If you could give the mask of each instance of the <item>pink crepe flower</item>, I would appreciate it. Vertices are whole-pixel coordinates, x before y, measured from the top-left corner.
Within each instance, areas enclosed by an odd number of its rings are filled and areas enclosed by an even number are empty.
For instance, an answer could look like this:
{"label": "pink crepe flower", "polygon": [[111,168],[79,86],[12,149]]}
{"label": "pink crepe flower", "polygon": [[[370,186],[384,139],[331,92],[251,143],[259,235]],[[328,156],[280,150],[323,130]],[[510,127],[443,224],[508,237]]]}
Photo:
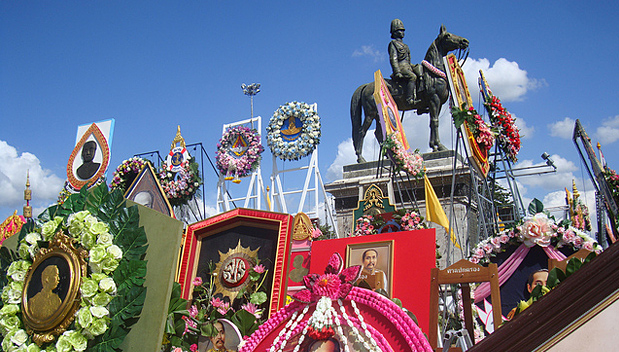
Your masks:
{"label": "pink crepe flower", "polygon": [[203,283],[202,278],[200,276],[196,276],[198,277],[195,277],[192,283],[195,286],[201,286]]}
{"label": "pink crepe flower", "polygon": [[532,247],[537,244],[542,247],[546,247],[550,245],[551,239],[551,222],[546,215],[542,213],[538,213],[526,221],[525,222],[522,227],[522,234],[524,238],[524,244],[528,247]]}
{"label": "pink crepe flower", "polygon": [[253,269],[256,273],[260,274],[264,273],[266,269],[265,268],[262,264],[260,264],[255,266],[254,267]]}
{"label": "pink crepe flower", "polygon": [[198,349],[198,345],[196,344],[192,344],[190,347],[190,351],[192,352],[196,352]]}
{"label": "pink crepe flower", "polygon": [[219,308],[223,306],[225,302],[219,298],[217,297],[215,297],[211,299],[211,305],[215,308]]}

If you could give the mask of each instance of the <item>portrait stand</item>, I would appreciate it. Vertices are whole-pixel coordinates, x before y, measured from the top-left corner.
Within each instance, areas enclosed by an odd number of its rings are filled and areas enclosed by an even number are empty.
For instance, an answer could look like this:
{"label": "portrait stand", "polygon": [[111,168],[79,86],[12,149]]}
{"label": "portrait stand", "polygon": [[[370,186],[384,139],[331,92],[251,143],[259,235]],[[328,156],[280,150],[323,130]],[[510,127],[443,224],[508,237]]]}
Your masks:
{"label": "portrait stand", "polygon": [[[297,208],[296,213],[304,212],[311,218],[315,219],[319,217],[319,207],[320,195],[324,200],[324,205],[328,223],[332,226],[338,238],[340,237],[335,221],[333,209],[333,200],[331,196],[327,195],[324,184],[318,166],[318,146],[311,154],[309,165],[296,168],[285,169],[279,170],[277,166],[277,158],[273,155],[273,168],[271,178],[271,188],[272,192],[269,194],[270,210],[289,213],[288,205],[294,206],[288,196],[295,194],[300,194],[300,198]],[[301,189],[295,188],[288,190],[284,190],[283,184],[280,175],[290,172],[297,172],[307,170],[304,183]],[[307,202],[310,209],[304,209]],[[312,181],[313,176],[313,185],[309,186]]]}
{"label": "portrait stand", "polygon": [[472,306],[469,283],[486,282],[490,282],[494,324],[496,330],[502,322],[501,311],[501,300],[500,296],[497,265],[493,263],[486,267],[472,263],[465,259],[463,259],[443,270],[434,267],[431,271],[430,315],[429,343],[436,352],[444,349],[437,348],[438,332],[439,328],[438,323],[440,292],[440,285],[445,284],[462,284],[462,297],[465,320],[465,325],[470,337],[474,336],[473,325]]}
{"label": "portrait stand", "polygon": [[[229,194],[230,190],[226,185],[225,175],[221,174],[220,173],[217,185],[217,212],[222,213],[238,207],[257,209],[262,209],[262,200],[266,195],[261,172],[261,166],[259,165],[252,173],[245,197],[238,197],[234,198]],[[261,116],[252,118],[228,124],[224,124],[222,130],[222,135],[230,128],[249,124],[253,127],[257,122],[257,131],[261,132]],[[243,205],[237,205],[236,203],[237,202],[243,201]]]}

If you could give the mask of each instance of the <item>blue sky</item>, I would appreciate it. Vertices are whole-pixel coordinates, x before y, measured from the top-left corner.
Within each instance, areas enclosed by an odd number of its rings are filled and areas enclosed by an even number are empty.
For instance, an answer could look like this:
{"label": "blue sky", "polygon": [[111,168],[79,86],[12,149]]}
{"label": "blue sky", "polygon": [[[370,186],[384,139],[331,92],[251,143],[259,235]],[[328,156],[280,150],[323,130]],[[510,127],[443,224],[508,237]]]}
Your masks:
{"label": "blue sky", "polygon": [[[441,24],[470,41],[470,57],[465,67],[470,88],[475,91],[478,69],[483,68],[493,92],[502,99],[505,107],[515,116],[524,136],[520,158],[521,166],[543,163],[539,155],[547,151],[559,166],[556,174],[519,180],[526,201],[536,196],[552,206],[562,203],[562,190],[575,179],[583,194],[593,188],[582,181],[586,176],[571,139],[574,119],[580,118],[594,143],[600,141],[610,166],[617,169],[619,158],[613,154],[619,138],[619,110],[617,106],[619,73],[617,39],[619,35],[618,4],[579,1],[506,3],[485,1],[463,3],[459,1],[382,3],[373,1],[336,2],[328,1],[215,2],[211,1],[1,1],[0,10],[0,219],[21,208],[26,169],[30,170],[35,209],[41,210],[54,201],[65,177],[66,164],[74,145],[77,125],[112,118],[116,120],[109,175],[125,159],[137,153],[158,150],[166,154],[179,124],[187,144],[202,142],[213,159],[222,125],[249,117],[251,105],[239,86],[243,83],[261,82],[262,90],[255,98],[254,113],[263,117],[263,127],[278,106],[294,100],[317,104],[322,121],[322,142],[319,148],[320,170],[326,182],[335,180],[341,172],[341,166],[355,162],[350,139],[349,100],[356,87],[373,79],[373,72],[380,68],[386,76],[392,72],[386,55],[391,19],[400,18],[407,28],[404,41],[409,45],[413,62],[420,62]],[[410,145],[427,152],[428,117],[414,114],[404,118]],[[446,145],[452,146],[453,126],[445,110],[441,118],[441,138]],[[215,206],[215,174],[207,168],[206,179],[207,205]],[[264,155],[263,178],[269,177],[271,155],[268,148]],[[367,156],[377,155],[377,149],[368,143]]]}

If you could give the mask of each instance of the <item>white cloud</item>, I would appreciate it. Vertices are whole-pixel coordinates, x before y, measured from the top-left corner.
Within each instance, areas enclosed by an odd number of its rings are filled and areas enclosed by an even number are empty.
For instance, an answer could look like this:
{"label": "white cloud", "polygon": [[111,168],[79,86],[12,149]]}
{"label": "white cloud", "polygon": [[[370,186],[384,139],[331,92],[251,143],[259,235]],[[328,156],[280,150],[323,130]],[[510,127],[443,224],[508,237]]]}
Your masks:
{"label": "white cloud", "polygon": [[[55,175],[49,170],[43,168],[38,158],[33,154],[26,152],[19,154],[15,147],[9,145],[4,141],[0,141],[0,207],[17,210],[21,214],[21,209],[24,204],[23,196],[23,192],[25,188],[27,172],[29,174],[32,193],[33,198],[30,204],[36,209],[42,209],[55,202],[64,182],[63,179]],[[33,215],[39,215],[33,211]]]}
{"label": "white cloud", "polygon": [[512,116],[516,119],[515,121],[515,125],[519,128],[520,132],[521,139],[532,139],[534,134],[535,130],[534,126],[528,126],[526,122],[523,118],[517,117],[516,115],[512,114]]}
{"label": "white cloud", "polygon": [[[556,167],[556,172],[540,175],[521,177],[518,178],[519,182],[528,187],[539,187],[547,191],[554,191],[566,187],[570,187],[574,179],[580,180],[573,173],[579,169],[573,162],[562,157],[556,154],[550,156]],[[536,163],[534,164],[532,160],[523,160],[514,166],[514,168],[525,168],[533,166],[540,166],[545,164],[544,162]],[[544,170],[540,167],[539,172]]]}
{"label": "white cloud", "polygon": [[370,45],[371,46],[362,46],[361,49],[357,49],[352,53],[352,57],[368,57],[372,58],[374,62],[381,62],[385,60],[386,58],[386,54]]}
{"label": "white cloud", "polygon": [[565,139],[571,139],[573,135],[574,126],[575,124],[575,120],[568,117],[565,117],[563,120],[552,123],[548,125],[550,132],[550,136],[557,137]]}
{"label": "white cloud", "polygon": [[595,133],[601,144],[609,144],[613,143],[619,139],[619,115],[606,119],[602,122],[602,126],[598,127]]}
{"label": "white cloud", "polygon": [[[343,175],[343,166],[348,165],[355,164],[357,160],[352,141],[352,138],[348,138],[338,144],[336,156],[334,160],[328,169],[326,179],[331,181],[341,179]],[[364,139],[364,142],[362,156],[368,161],[377,160],[380,150],[374,134],[375,130],[373,129],[368,131]]]}
{"label": "white cloud", "polygon": [[497,59],[491,67],[489,60],[485,58],[480,59],[468,59],[463,67],[468,86],[474,102],[479,100],[479,91],[478,86],[479,70],[482,70],[492,92],[504,102],[523,100],[525,94],[530,90],[546,85],[545,81],[529,78],[526,71],[521,69],[517,63],[503,58]]}

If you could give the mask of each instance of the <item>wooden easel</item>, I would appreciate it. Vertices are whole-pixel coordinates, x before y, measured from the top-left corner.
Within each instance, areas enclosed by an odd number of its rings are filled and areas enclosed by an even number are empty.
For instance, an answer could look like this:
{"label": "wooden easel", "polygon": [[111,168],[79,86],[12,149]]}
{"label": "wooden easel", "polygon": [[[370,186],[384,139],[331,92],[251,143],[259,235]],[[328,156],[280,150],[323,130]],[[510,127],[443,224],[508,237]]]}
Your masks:
{"label": "wooden easel", "polygon": [[[491,288],[491,295],[493,310],[494,326],[496,331],[502,322],[500,296],[497,265],[493,263],[486,267],[472,263],[466,259],[462,259],[442,271],[437,268],[433,268],[431,272],[430,315],[429,341],[434,351],[443,351],[437,347],[438,343],[438,325],[439,303],[439,285],[444,284],[462,284],[462,295],[465,319],[465,325],[470,337],[474,340],[472,306],[469,283],[486,282],[490,282]],[[449,351],[456,351],[450,348]]]}
{"label": "wooden easel", "polygon": [[566,270],[567,264],[569,260],[573,258],[578,258],[582,260],[580,261],[584,261],[586,258],[591,252],[586,249],[582,248],[580,250],[568,257],[564,260],[561,261],[556,259],[549,259],[548,262],[548,269],[549,271],[556,267],[560,269],[565,272]]}

